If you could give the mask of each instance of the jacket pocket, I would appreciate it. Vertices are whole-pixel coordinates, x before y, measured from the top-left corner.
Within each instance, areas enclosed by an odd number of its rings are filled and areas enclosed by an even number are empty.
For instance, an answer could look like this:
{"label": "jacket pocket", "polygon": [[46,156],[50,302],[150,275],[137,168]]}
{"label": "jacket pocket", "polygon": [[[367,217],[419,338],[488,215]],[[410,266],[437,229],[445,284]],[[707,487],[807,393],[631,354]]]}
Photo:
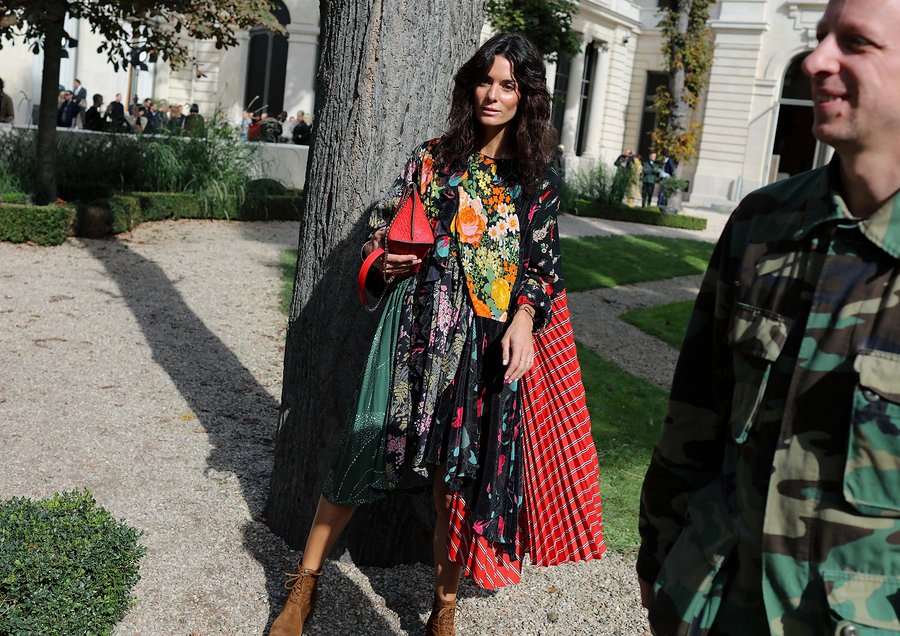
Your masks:
{"label": "jacket pocket", "polygon": [[900,578],[843,571],[823,571],[829,605],[836,622],[835,634],[857,634],[861,636],[874,636],[886,634],[900,634],[900,599],[897,594],[900,587]]}
{"label": "jacket pocket", "polygon": [[779,314],[742,303],[737,303],[732,313],[728,331],[728,343],[734,352],[733,358],[734,384],[730,422],[733,438],[739,444],[743,443],[759,416],[772,366],[781,353],[788,336],[791,320]]}
{"label": "jacket pocket", "polygon": [[874,516],[900,517],[900,355],[878,351],[859,351],[854,362],[854,368],[859,377],[854,393],[846,462],[843,479],[844,498],[862,514]]}
{"label": "jacket pocket", "polygon": [[[654,627],[666,626],[657,632],[673,636],[701,633],[710,628],[719,610],[726,581],[722,567],[736,545],[737,537],[726,504],[721,480],[717,480],[688,495],[688,522],[666,556],[654,585],[655,607],[665,612],[666,616],[650,617],[651,624],[658,620]],[[671,625],[680,625],[673,632]]]}

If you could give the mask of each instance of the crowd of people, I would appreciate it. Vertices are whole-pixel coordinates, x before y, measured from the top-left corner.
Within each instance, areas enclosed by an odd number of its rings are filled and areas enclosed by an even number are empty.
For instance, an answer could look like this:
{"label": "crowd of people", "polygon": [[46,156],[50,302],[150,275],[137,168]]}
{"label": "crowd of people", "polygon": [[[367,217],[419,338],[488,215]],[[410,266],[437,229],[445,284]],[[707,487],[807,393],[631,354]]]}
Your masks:
{"label": "crowd of people", "polygon": [[[123,133],[160,134],[164,132],[177,133],[202,134],[208,124],[227,127],[232,125],[223,114],[216,122],[212,122],[202,115],[198,104],[171,104],[166,101],[147,98],[140,102],[136,94],[127,109],[121,93],[117,93],[113,101],[106,105],[102,94],[93,94],[89,108],[87,102],[87,91],[79,80],[75,78],[72,89],[60,89],[57,108],[57,126],[64,128],[80,128],[88,130]],[[311,138],[311,125],[309,116],[302,110],[295,116],[288,117],[287,111],[265,113],[244,110],[239,128],[242,140],[309,145]],[[0,122],[5,114],[2,87],[0,83]],[[9,122],[13,119],[12,106],[9,107]]]}
{"label": "crowd of people", "polygon": [[[656,152],[649,153],[647,161],[643,161],[640,154],[634,154],[631,149],[627,149],[614,161],[614,166],[621,171],[627,171],[629,175],[628,187],[625,194],[625,203],[630,207],[635,207],[640,199],[641,208],[650,206],[658,184],[664,179],[674,176],[677,168],[677,163],[664,151],[662,157],[658,157]],[[664,188],[660,188],[657,194],[657,205],[660,209],[667,207],[668,201]]]}
{"label": "crowd of people", "polygon": [[136,95],[128,108],[124,105],[122,93],[117,93],[114,100],[104,106],[104,97],[100,94],[93,94],[91,106],[87,106],[87,91],[77,78],[71,90],[65,89],[60,91],[57,108],[57,126],[64,128],[81,128],[94,131],[158,134],[165,131],[176,132],[202,132],[206,125],[206,119],[201,115],[197,104],[170,104],[165,101],[148,98],[140,102]]}
{"label": "crowd of people", "polygon": [[311,126],[308,115],[303,111],[299,111],[296,116],[288,117],[287,111],[273,112],[265,114],[248,110],[242,112],[241,129],[241,139],[251,141],[261,141],[271,143],[284,143],[289,142],[299,145],[309,145],[311,138]]}

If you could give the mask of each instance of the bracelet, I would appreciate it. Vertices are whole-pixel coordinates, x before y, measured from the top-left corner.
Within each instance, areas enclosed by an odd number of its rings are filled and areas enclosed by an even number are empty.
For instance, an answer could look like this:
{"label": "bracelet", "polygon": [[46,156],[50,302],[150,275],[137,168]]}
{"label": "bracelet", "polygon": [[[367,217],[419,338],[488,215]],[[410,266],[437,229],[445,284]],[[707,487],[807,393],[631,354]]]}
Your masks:
{"label": "bracelet", "polygon": [[362,245],[360,249],[360,262],[364,262],[367,257],[365,253],[365,249],[366,245],[370,242],[370,240],[366,240]]}
{"label": "bracelet", "polygon": [[525,303],[519,305],[518,310],[523,311],[531,317],[532,321],[534,321],[536,314],[536,310],[532,305]]}

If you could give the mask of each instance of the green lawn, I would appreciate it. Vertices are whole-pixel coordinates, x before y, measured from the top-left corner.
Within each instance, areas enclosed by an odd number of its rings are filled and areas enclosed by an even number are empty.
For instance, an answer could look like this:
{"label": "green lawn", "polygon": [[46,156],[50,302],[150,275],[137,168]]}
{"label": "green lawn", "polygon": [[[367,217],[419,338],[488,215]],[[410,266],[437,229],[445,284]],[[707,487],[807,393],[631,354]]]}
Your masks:
{"label": "green lawn", "polygon": [[579,344],[578,354],[592,422],[592,432],[598,451],[601,467],[601,491],[605,536],[608,546],[616,552],[634,552],[639,544],[637,525],[640,488],[666,411],[667,401],[666,392],[627,372]]}
{"label": "green lawn", "polygon": [[626,235],[607,237],[561,238],[563,261],[563,274],[568,291],[580,291],[704,273],[713,249],[713,244],[699,241],[662,237]]}
{"label": "green lawn", "polygon": [[693,307],[694,300],[674,302],[664,305],[629,310],[620,316],[622,320],[637,327],[644,332],[661,340],[676,348],[680,348]]}

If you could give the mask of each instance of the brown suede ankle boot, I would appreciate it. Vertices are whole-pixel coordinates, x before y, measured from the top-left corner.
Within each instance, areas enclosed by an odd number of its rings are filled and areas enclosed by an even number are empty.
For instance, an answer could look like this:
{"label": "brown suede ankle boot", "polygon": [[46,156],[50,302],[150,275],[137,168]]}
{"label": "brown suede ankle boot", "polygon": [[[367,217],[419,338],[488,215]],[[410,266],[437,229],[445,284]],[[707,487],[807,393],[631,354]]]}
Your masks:
{"label": "brown suede ankle boot", "polygon": [[456,636],[454,622],[456,607],[456,601],[443,601],[436,594],[432,611],[426,625],[426,636]]}
{"label": "brown suede ankle boot", "polygon": [[311,618],[315,608],[317,593],[317,582],[322,570],[314,571],[303,567],[299,562],[296,573],[290,573],[284,587],[291,590],[279,615],[273,623],[269,632],[269,636],[301,636],[304,623]]}

